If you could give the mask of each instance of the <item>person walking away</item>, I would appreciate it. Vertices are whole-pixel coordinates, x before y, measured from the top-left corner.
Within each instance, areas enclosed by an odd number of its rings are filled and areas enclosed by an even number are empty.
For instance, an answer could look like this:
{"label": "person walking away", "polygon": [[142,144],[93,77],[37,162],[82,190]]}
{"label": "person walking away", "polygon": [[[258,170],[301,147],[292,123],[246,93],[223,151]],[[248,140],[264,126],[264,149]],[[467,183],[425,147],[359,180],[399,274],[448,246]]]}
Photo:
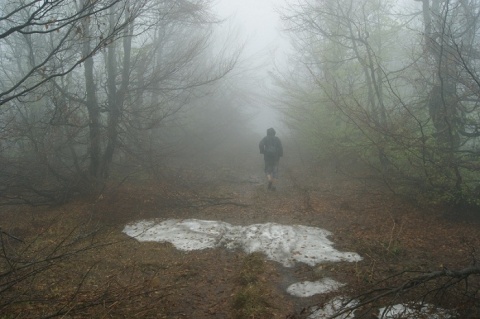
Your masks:
{"label": "person walking away", "polygon": [[265,172],[268,182],[268,190],[275,190],[274,182],[278,177],[278,170],[279,160],[283,155],[283,148],[280,139],[276,136],[276,132],[272,127],[267,130],[267,135],[259,142],[260,153],[264,155],[265,168]]}

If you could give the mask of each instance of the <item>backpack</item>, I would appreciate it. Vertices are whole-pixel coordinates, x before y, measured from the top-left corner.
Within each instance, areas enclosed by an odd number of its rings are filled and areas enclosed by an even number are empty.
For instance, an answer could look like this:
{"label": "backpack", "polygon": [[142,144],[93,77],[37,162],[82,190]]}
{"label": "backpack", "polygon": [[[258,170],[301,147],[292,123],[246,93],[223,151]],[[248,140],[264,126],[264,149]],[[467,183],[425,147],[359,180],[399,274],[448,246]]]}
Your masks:
{"label": "backpack", "polygon": [[273,157],[277,155],[278,153],[278,149],[277,142],[274,136],[271,138],[267,138],[265,142],[264,150],[264,154],[270,157]]}

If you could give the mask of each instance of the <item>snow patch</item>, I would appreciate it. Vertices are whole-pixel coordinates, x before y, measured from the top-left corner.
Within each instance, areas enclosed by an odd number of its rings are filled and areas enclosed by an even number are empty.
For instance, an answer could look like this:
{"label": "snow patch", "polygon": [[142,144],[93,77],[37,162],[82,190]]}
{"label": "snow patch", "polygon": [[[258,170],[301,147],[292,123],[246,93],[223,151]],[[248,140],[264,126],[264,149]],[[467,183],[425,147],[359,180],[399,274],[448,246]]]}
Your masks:
{"label": "snow patch", "polygon": [[306,281],[292,284],[287,288],[287,292],[293,296],[302,297],[309,297],[318,294],[326,293],[334,291],[345,285],[341,283],[329,278],[325,278],[321,280],[313,282],[309,281]]}
{"label": "snow patch", "polygon": [[234,226],[225,222],[191,219],[179,220],[175,218],[160,222],[153,220],[143,220],[125,226],[123,232],[139,241],[171,242],[177,249],[186,251],[222,247],[230,249],[242,248],[246,253],[261,252],[266,254],[269,259],[276,261],[287,267],[292,267],[297,261],[312,266],[324,262],[334,262],[343,261],[354,262],[362,259],[357,253],[349,252],[340,252],[333,248],[333,244],[327,237],[332,234],[326,230],[320,228],[298,225],[282,225],[273,223],[255,224],[248,226]]}
{"label": "snow patch", "polygon": [[[450,319],[456,317],[452,314],[453,313],[441,308],[437,308],[429,304],[412,303],[408,304],[398,304],[387,307],[380,308],[378,314],[374,317],[381,319],[416,319],[420,318],[429,319]],[[322,307],[312,307],[310,310],[310,314],[306,319],[326,319],[343,310],[358,305],[358,300],[348,300],[347,297],[336,297],[328,302]],[[346,312],[346,313],[334,318],[343,319],[349,319],[354,318],[354,314],[350,312]]]}
{"label": "snow patch", "polygon": [[441,308],[436,308],[435,306],[428,304],[414,303],[412,304],[398,304],[388,307],[384,307],[379,310],[379,314],[378,318],[383,319],[414,319],[418,318],[433,319],[449,319],[454,317],[452,313],[446,310]]}
{"label": "snow patch", "polygon": [[[344,310],[346,308],[353,307],[357,305],[359,301],[353,300],[348,300],[344,297],[336,297],[325,304],[322,308],[318,307],[313,307],[311,314],[306,319],[324,319],[329,318],[340,311]],[[335,318],[340,319],[349,319],[354,318],[354,314],[350,312],[341,315]]]}

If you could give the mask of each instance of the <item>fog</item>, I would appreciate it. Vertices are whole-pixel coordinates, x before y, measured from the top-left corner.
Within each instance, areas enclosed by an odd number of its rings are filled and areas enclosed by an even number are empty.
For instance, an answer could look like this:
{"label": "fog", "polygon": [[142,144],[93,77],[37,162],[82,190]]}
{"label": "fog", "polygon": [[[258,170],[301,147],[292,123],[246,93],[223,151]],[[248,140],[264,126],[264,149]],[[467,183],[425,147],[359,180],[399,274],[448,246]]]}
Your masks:
{"label": "fog", "polygon": [[[456,223],[466,216],[479,218],[480,203],[480,0],[335,0],[177,0],[16,1],[0,0],[0,206],[5,207],[31,207],[34,216],[38,207],[59,207],[78,201],[96,207],[107,193],[114,194],[121,188],[135,200],[146,184],[155,189],[175,189],[175,196],[161,198],[162,207],[176,206],[174,220],[206,217],[189,215],[193,209],[184,193],[196,200],[209,196],[211,205],[248,207],[244,202],[223,202],[224,197],[254,201],[261,212],[260,203],[275,207],[274,198],[287,199],[312,216],[301,227],[317,222],[318,209],[357,211],[342,190],[358,194],[377,192],[374,202],[411,204],[426,214],[432,210]],[[284,144],[283,158],[275,148],[271,157],[259,153],[259,141],[272,126]],[[221,213],[213,222],[238,237],[250,232],[250,221],[242,220],[243,225],[228,224]],[[446,271],[426,279],[429,283],[442,276],[450,278],[461,275],[462,280],[480,273],[472,252],[472,267],[457,273]],[[268,228],[291,216],[280,207],[278,216],[274,212],[253,227]],[[366,246],[364,253],[392,247],[393,237],[385,242],[352,241],[346,243]],[[478,290],[456,295],[458,303],[478,308],[478,301],[462,300],[466,296],[478,296]],[[132,205],[140,214],[161,214],[146,208],[150,198]],[[319,280],[321,293],[344,284]],[[403,309],[410,313],[407,305],[385,308],[385,314],[394,315]],[[4,251],[8,274],[15,274],[16,256],[13,263]],[[312,281],[305,280],[290,290],[310,289]],[[409,269],[424,269],[424,264],[402,265]],[[397,216],[393,216],[392,237],[397,229]],[[354,225],[353,221],[334,220],[337,224]],[[474,244],[458,251],[478,251]],[[312,268],[315,264],[290,260],[291,264],[303,263]],[[282,231],[293,232],[290,225],[282,225]],[[441,291],[450,289],[435,281]],[[285,265],[278,256],[269,258]],[[361,236],[363,229],[348,236]],[[291,259],[292,251],[281,251]],[[331,301],[330,309],[342,298]],[[331,207],[322,201],[336,201]],[[198,216],[205,212],[196,206]],[[391,263],[403,263],[400,257]]]}
{"label": "fog", "polygon": [[278,129],[280,133],[286,132],[282,118],[282,114],[276,109],[277,105],[273,99],[274,89],[271,77],[271,73],[286,67],[290,47],[288,41],[282,31],[282,24],[278,10],[282,5],[282,1],[264,0],[260,1],[248,0],[244,1],[226,0],[220,0],[215,3],[214,10],[220,19],[226,19],[219,29],[227,30],[229,39],[244,45],[242,60],[247,64],[240,66],[251,69],[251,91],[247,93],[253,98],[246,103],[245,108],[251,109],[254,115],[252,120],[253,130],[258,133],[264,134],[267,128],[274,127]]}

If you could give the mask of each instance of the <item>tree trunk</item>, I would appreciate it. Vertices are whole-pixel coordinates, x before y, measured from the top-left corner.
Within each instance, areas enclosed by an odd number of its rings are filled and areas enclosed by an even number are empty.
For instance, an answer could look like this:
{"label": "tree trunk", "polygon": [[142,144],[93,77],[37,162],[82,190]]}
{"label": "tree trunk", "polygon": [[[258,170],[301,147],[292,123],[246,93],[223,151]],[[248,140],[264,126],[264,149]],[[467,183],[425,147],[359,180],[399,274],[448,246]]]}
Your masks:
{"label": "tree trunk", "polygon": [[[108,104],[109,114],[107,128],[107,143],[102,162],[102,173],[106,178],[109,174],[109,171],[118,142],[118,135],[119,125],[125,101],[126,93],[130,81],[131,55],[131,46],[133,27],[133,21],[130,21],[129,26],[124,29],[123,42],[123,54],[122,77],[120,86],[118,91],[116,81],[118,68],[115,42],[108,47],[107,74]],[[115,21],[115,16],[113,10],[110,16],[110,22],[112,26]],[[131,18],[127,13],[125,18],[125,24]],[[127,1],[126,6],[128,13],[130,6],[130,1]]]}
{"label": "tree trunk", "polygon": [[447,176],[449,175],[448,170],[452,173],[455,183],[456,190],[460,190],[462,180],[455,154],[458,150],[460,146],[460,139],[458,125],[458,116],[459,118],[457,91],[457,80],[456,76],[457,70],[455,55],[455,49],[451,37],[447,28],[447,16],[449,12],[449,1],[442,3],[446,7],[441,8],[439,0],[432,0],[431,8],[429,5],[429,0],[423,0],[423,12],[425,27],[425,40],[426,52],[434,59],[436,67],[436,73],[434,76],[434,84],[430,92],[428,107],[429,114],[435,129],[434,137],[436,140]]}

